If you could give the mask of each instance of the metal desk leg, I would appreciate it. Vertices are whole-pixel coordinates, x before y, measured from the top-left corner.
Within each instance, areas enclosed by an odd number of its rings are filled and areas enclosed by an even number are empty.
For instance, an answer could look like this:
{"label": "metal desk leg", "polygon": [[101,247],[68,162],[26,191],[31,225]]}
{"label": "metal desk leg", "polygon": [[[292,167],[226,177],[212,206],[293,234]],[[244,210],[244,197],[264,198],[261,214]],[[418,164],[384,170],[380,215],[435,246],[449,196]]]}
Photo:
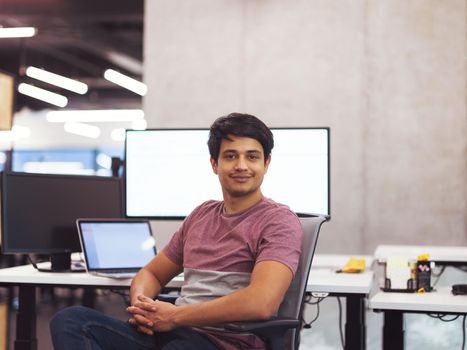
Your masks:
{"label": "metal desk leg", "polygon": [[346,297],[346,314],[345,337],[345,350],[364,350],[366,347],[366,331],[365,314],[364,295],[350,295]]}
{"label": "metal desk leg", "polygon": [[36,302],[35,287],[30,285],[19,285],[19,308],[17,316],[16,329],[16,339],[14,345],[15,350],[37,350],[36,325]]}
{"label": "metal desk leg", "polygon": [[401,311],[391,310],[385,310],[384,313],[383,340],[383,350],[391,350],[395,349],[402,350],[404,349],[404,337],[403,318],[403,314]]}

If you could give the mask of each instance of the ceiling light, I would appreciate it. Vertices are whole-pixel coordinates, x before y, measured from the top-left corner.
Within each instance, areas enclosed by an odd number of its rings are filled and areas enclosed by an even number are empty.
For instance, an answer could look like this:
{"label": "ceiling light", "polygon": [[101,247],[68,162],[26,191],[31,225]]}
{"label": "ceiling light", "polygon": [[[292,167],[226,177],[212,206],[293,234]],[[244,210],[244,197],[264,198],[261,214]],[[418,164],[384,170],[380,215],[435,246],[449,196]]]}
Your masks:
{"label": "ceiling light", "polygon": [[0,38],[14,38],[31,37],[35,35],[37,31],[36,32],[36,28],[32,27],[14,27],[10,28],[0,27]]}
{"label": "ceiling light", "polygon": [[93,138],[97,138],[100,136],[100,132],[101,132],[99,127],[82,123],[72,122],[66,122],[64,125],[64,130],[69,133],[86,137]]}
{"label": "ceiling light", "polygon": [[119,109],[115,110],[73,110],[51,111],[47,113],[46,118],[48,122],[129,122],[144,119],[144,112],[139,109]]}
{"label": "ceiling light", "polygon": [[143,96],[147,93],[147,88],[146,84],[125,75],[116,71],[111,69],[107,69],[104,73],[104,78],[120,86],[136,93]]}
{"label": "ceiling light", "polygon": [[111,138],[115,141],[122,142],[120,141],[125,141],[126,134],[126,130],[123,128],[116,128],[118,129],[114,129],[111,133]]}
{"label": "ceiling light", "polygon": [[108,155],[104,153],[99,153],[96,157],[96,163],[103,168],[106,169],[110,170],[111,168],[112,162],[112,158]]}
{"label": "ceiling light", "polygon": [[84,83],[56,74],[48,71],[31,66],[26,69],[26,75],[29,77],[40,80],[42,81],[71,91],[83,95],[88,91],[88,86]]}
{"label": "ceiling light", "polygon": [[51,92],[47,90],[36,87],[25,83],[21,83],[18,87],[18,92],[19,92],[30,97],[35,98],[54,105],[60,107],[65,107],[68,103],[68,99],[64,96]]}

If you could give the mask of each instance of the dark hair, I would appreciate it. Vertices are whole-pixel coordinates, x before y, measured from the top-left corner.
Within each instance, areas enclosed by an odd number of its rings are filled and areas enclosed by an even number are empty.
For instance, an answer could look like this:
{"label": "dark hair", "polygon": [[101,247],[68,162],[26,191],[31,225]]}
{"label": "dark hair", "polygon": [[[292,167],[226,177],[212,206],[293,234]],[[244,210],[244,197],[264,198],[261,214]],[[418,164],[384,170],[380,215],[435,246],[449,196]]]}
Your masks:
{"label": "dark hair", "polygon": [[232,113],[230,114],[216,119],[210,128],[208,144],[209,151],[212,158],[217,161],[219,156],[220,146],[223,139],[230,140],[229,135],[252,138],[258,141],[262,145],[264,154],[264,160],[266,161],[269,156],[274,145],[273,135],[269,128],[259,119],[253,115],[238,113]]}

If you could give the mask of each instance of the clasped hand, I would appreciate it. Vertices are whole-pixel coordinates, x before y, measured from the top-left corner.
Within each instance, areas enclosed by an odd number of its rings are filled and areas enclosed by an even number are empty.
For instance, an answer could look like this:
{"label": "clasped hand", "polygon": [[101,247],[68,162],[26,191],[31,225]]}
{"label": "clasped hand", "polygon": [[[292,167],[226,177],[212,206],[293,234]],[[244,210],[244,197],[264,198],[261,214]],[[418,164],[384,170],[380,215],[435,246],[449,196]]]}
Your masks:
{"label": "clasped hand", "polygon": [[176,308],[173,304],[151,299],[141,294],[137,296],[137,301],[127,308],[127,311],[132,315],[128,321],[131,325],[135,326],[137,330],[148,335],[153,335],[154,331],[165,332],[172,330],[176,326],[172,320],[172,315]]}

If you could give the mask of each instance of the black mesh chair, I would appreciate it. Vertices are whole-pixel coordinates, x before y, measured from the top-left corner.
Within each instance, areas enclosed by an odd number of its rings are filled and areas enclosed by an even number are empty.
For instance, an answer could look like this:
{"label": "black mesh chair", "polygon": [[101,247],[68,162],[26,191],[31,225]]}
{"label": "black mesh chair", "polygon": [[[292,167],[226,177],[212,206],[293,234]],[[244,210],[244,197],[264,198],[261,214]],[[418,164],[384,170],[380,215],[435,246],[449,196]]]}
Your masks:
{"label": "black mesh chair", "polygon": [[229,323],[225,325],[225,329],[240,333],[246,332],[255,334],[263,338],[266,342],[268,350],[296,350],[299,346],[299,338],[306,287],[319,232],[322,224],[331,217],[323,215],[306,214],[308,215],[300,217],[303,231],[302,251],[297,272],[289,288],[279,309],[277,316],[265,321],[250,321]]}

